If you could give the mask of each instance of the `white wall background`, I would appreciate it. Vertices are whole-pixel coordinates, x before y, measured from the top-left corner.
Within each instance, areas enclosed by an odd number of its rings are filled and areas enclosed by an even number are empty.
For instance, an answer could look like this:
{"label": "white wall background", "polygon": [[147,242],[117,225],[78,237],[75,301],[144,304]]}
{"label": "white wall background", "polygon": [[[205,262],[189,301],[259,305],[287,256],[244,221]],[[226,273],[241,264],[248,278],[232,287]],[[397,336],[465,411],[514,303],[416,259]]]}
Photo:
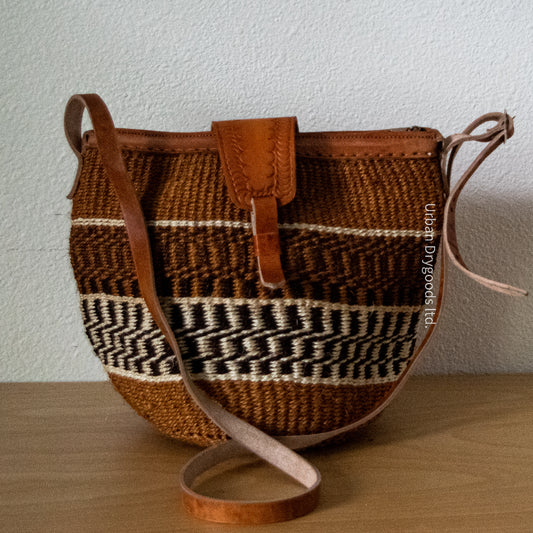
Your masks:
{"label": "white wall background", "polygon": [[[476,272],[532,290],[533,286],[533,148],[533,2],[504,0],[319,1],[314,0],[238,1],[31,1],[2,1],[1,29],[1,126],[0,329],[0,375],[2,380],[97,380],[105,377],[83,332],[75,286],[68,259],[69,203],[65,198],[74,177],[76,162],[62,134],[62,111],[71,93],[98,92],[105,98],[118,126],[180,131],[209,129],[212,119],[297,115],[301,130],[368,129],[421,125],[435,127],[445,134],[460,130],[481,113],[506,109],[516,117],[516,135],[491,157],[469,184],[459,204],[459,235],[464,256]],[[533,372],[532,343],[533,297],[517,299],[491,292],[452,271],[450,294],[433,347],[419,367],[419,372]],[[479,147],[468,147],[460,159],[459,170]]]}

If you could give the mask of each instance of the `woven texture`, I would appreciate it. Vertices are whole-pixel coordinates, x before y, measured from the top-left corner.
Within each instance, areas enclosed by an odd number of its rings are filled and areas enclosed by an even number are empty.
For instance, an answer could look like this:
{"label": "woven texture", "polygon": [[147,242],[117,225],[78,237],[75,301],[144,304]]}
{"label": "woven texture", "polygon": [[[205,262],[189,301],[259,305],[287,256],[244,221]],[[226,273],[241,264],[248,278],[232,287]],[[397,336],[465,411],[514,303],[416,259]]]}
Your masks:
{"label": "woven texture", "polygon": [[[297,157],[297,191],[295,199],[278,210],[283,269],[287,282],[284,288],[270,291],[259,283],[248,214],[229,201],[217,153],[209,150],[183,153],[124,151],[125,161],[140,198],[150,232],[158,292],[190,370],[197,382],[227,409],[271,434],[304,434],[341,427],[364,416],[387,395],[412,356],[424,299],[424,276],[421,271],[424,252],[425,205],[433,204],[436,229],[442,225],[443,198],[438,156],[423,158],[360,158]],[[194,405],[185,393],[173,355],[142,302],[120,209],[94,148],[85,148],[80,185],[74,198],[70,247],[72,264],[81,297],[82,313],[87,334],[117,389],[136,410],[169,436],[204,445],[225,437]]]}

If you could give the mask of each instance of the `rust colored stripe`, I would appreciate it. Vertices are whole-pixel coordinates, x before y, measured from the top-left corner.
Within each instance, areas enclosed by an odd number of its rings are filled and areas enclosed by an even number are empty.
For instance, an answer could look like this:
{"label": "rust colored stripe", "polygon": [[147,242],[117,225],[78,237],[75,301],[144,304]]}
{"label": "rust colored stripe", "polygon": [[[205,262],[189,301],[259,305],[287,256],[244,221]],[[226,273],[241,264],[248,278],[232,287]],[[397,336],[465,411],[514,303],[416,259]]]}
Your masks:
{"label": "rust colored stripe", "polygon": [[[226,381],[214,382],[198,381],[197,384],[229,411],[271,435],[307,434],[321,432],[344,426],[363,417],[388,395],[396,383],[355,386],[313,385],[285,382],[268,382]],[[207,446],[225,439],[225,435],[205,416],[191,399],[181,381],[171,382],[148,382],[109,373],[111,382],[138,414],[148,419],[165,435],[192,443]]]}

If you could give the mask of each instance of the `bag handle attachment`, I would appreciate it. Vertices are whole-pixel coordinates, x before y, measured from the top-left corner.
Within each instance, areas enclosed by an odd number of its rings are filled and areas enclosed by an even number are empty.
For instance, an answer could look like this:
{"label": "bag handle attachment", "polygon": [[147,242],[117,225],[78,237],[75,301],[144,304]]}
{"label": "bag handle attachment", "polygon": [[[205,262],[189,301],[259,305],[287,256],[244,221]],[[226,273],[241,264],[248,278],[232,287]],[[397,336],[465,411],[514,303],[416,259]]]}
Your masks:
{"label": "bag handle attachment", "polygon": [[[65,132],[69,143],[80,162],[74,187],[69,197],[73,196],[79,179],[82,157],[81,123],[84,110],[89,112],[104,170],[114,189],[120,203],[141,293],[148,309],[170,346],[176,358],[184,385],[195,402],[203,411],[231,440],[205,450],[194,457],[183,467],[180,477],[183,502],[187,511],[198,518],[222,523],[255,524],[278,522],[293,519],[311,512],[318,504],[321,476],[317,469],[294,451],[314,445],[354,430],[368,422],[388,406],[400,391],[420,354],[428,345],[441,311],[446,288],[447,257],[454,258],[449,242],[453,232],[445,233],[446,253],[441,250],[441,266],[440,283],[433,323],[416,349],[413,357],[387,398],[363,418],[344,427],[318,434],[287,436],[273,438],[227,411],[195,384],[186,367],[175,336],[161,307],[157,294],[149,239],[143,212],[133,184],[126,170],[113,121],[102,99],[97,94],[73,95],[67,104],[65,112]],[[231,458],[249,454],[250,452],[274,466],[300,483],[303,489],[297,496],[266,501],[237,501],[212,498],[197,493],[192,487],[197,478],[212,467]],[[446,206],[450,228],[454,229],[454,220],[450,217],[461,189],[478,166],[505,138],[508,133],[497,133],[467,171],[449,197]],[[451,137],[444,151],[451,151],[467,140],[478,140],[470,137]],[[513,295],[526,293],[519,290],[506,292]],[[456,150],[449,154],[452,162]],[[447,177],[452,167],[449,160]],[[496,288],[490,283],[489,288]]]}
{"label": "bag handle attachment", "polygon": [[[443,237],[444,245],[451,262],[465,274],[479,283],[493,290],[514,296],[527,296],[527,291],[507,284],[491,280],[470,271],[460,253],[457,239],[455,214],[457,202],[460,194],[467,182],[485,159],[499,146],[514,134],[514,127],[513,118],[506,113],[493,112],[483,115],[470,124],[462,133],[451,135],[444,140],[441,160],[445,189],[448,195],[444,212]],[[458,151],[463,144],[470,141],[476,141],[488,144],[473,161],[449,193],[449,184],[453,163]],[[476,135],[471,134],[481,125],[495,120],[495,125],[484,133]]]}

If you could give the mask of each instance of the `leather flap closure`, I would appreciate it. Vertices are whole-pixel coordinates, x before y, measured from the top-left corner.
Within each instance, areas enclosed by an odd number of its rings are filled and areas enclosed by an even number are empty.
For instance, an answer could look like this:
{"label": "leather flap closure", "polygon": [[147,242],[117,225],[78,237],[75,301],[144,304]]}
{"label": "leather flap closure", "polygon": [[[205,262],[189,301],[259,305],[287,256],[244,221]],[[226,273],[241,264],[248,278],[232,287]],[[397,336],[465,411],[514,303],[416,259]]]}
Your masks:
{"label": "leather flap closure", "polygon": [[287,204],[294,198],[296,190],[295,135],[297,124],[295,116],[281,118],[237,120],[213,122],[212,129],[216,135],[220,161],[230,197],[237,206],[252,211],[252,198],[275,197],[279,206]]}

